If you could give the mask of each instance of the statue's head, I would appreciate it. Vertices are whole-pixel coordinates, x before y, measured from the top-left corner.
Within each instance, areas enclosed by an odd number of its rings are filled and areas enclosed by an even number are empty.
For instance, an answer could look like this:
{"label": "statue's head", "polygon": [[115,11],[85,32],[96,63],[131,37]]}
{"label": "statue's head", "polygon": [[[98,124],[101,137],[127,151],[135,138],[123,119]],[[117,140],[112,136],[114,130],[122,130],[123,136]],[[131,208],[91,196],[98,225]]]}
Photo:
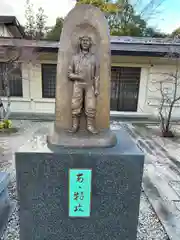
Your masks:
{"label": "statue's head", "polygon": [[90,49],[92,45],[92,41],[91,37],[87,36],[84,36],[79,38],[80,45],[80,49],[82,50],[86,50],[87,51],[88,50],[89,52],[89,48]]}

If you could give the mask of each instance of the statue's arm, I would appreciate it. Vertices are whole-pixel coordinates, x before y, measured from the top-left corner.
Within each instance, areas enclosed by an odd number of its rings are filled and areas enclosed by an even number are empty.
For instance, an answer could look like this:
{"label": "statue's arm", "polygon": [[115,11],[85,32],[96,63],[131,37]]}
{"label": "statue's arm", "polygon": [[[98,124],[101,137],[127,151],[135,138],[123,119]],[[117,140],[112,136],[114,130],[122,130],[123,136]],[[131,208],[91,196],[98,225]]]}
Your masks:
{"label": "statue's arm", "polygon": [[69,66],[68,71],[68,78],[71,80],[75,80],[73,78],[75,66],[74,63],[74,58],[73,56]]}
{"label": "statue's arm", "polygon": [[95,65],[94,70],[94,79],[95,91],[95,95],[98,96],[99,95],[100,85],[99,69],[99,65],[96,59],[95,58],[95,62],[94,67]]}
{"label": "statue's arm", "polygon": [[69,66],[68,73],[68,78],[73,81],[77,80],[78,81],[82,81],[83,80],[82,76],[79,75],[73,72],[75,72],[75,64],[74,57],[73,57],[71,62]]}
{"label": "statue's arm", "polygon": [[74,71],[74,57],[73,57],[68,68],[68,78],[69,76],[69,75],[73,73]]}

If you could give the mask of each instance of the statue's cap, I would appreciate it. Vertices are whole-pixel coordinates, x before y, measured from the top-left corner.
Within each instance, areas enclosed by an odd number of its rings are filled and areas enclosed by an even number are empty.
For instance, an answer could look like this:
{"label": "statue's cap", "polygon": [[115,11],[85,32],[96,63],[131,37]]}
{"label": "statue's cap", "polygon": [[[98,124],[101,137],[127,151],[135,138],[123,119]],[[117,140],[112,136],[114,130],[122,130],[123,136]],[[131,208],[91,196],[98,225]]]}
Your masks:
{"label": "statue's cap", "polygon": [[86,35],[79,37],[80,40],[87,39],[91,40],[91,37]]}

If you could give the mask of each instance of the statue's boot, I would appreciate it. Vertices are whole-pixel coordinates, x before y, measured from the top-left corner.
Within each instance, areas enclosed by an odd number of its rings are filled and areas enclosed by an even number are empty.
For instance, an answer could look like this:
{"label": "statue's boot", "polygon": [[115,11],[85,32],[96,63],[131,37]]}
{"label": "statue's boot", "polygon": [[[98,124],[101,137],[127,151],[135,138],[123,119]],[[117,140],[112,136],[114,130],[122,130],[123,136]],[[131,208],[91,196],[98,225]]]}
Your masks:
{"label": "statue's boot", "polygon": [[94,118],[87,118],[87,129],[90,133],[95,134],[99,133],[98,132],[94,125],[94,121],[95,123]]}
{"label": "statue's boot", "polygon": [[79,117],[73,117],[72,120],[72,127],[69,131],[69,132],[74,133],[76,133],[78,131],[79,127]]}

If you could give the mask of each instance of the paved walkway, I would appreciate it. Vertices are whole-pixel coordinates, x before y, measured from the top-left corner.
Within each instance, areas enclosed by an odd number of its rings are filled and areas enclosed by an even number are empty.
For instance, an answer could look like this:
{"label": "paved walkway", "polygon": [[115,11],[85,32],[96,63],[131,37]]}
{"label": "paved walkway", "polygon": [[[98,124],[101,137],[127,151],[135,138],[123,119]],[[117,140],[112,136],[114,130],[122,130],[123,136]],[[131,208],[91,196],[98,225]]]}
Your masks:
{"label": "paved walkway", "polygon": [[18,133],[9,135],[1,135],[0,138],[0,167],[1,171],[6,171],[11,173],[14,172],[15,168],[14,154],[19,148],[21,146],[31,138],[34,132],[36,132],[38,128],[47,124],[49,124],[45,122],[41,123],[42,122],[23,120],[24,121],[15,120],[14,122],[13,120],[13,125],[19,129]]}
{"label": "paved walkway", "polygon": [[145,192],[147,196],[163,225],[170,239],[175,240],[180,240],[180,142],[162,138],[158,136],[156,132],[153,132],[153,129],[142,126],[134,125],[125,123],[121,123],[122,127],[126,129],[134,140],[138,145],[145,153],[145,161],[143,181],[143,187]]}

